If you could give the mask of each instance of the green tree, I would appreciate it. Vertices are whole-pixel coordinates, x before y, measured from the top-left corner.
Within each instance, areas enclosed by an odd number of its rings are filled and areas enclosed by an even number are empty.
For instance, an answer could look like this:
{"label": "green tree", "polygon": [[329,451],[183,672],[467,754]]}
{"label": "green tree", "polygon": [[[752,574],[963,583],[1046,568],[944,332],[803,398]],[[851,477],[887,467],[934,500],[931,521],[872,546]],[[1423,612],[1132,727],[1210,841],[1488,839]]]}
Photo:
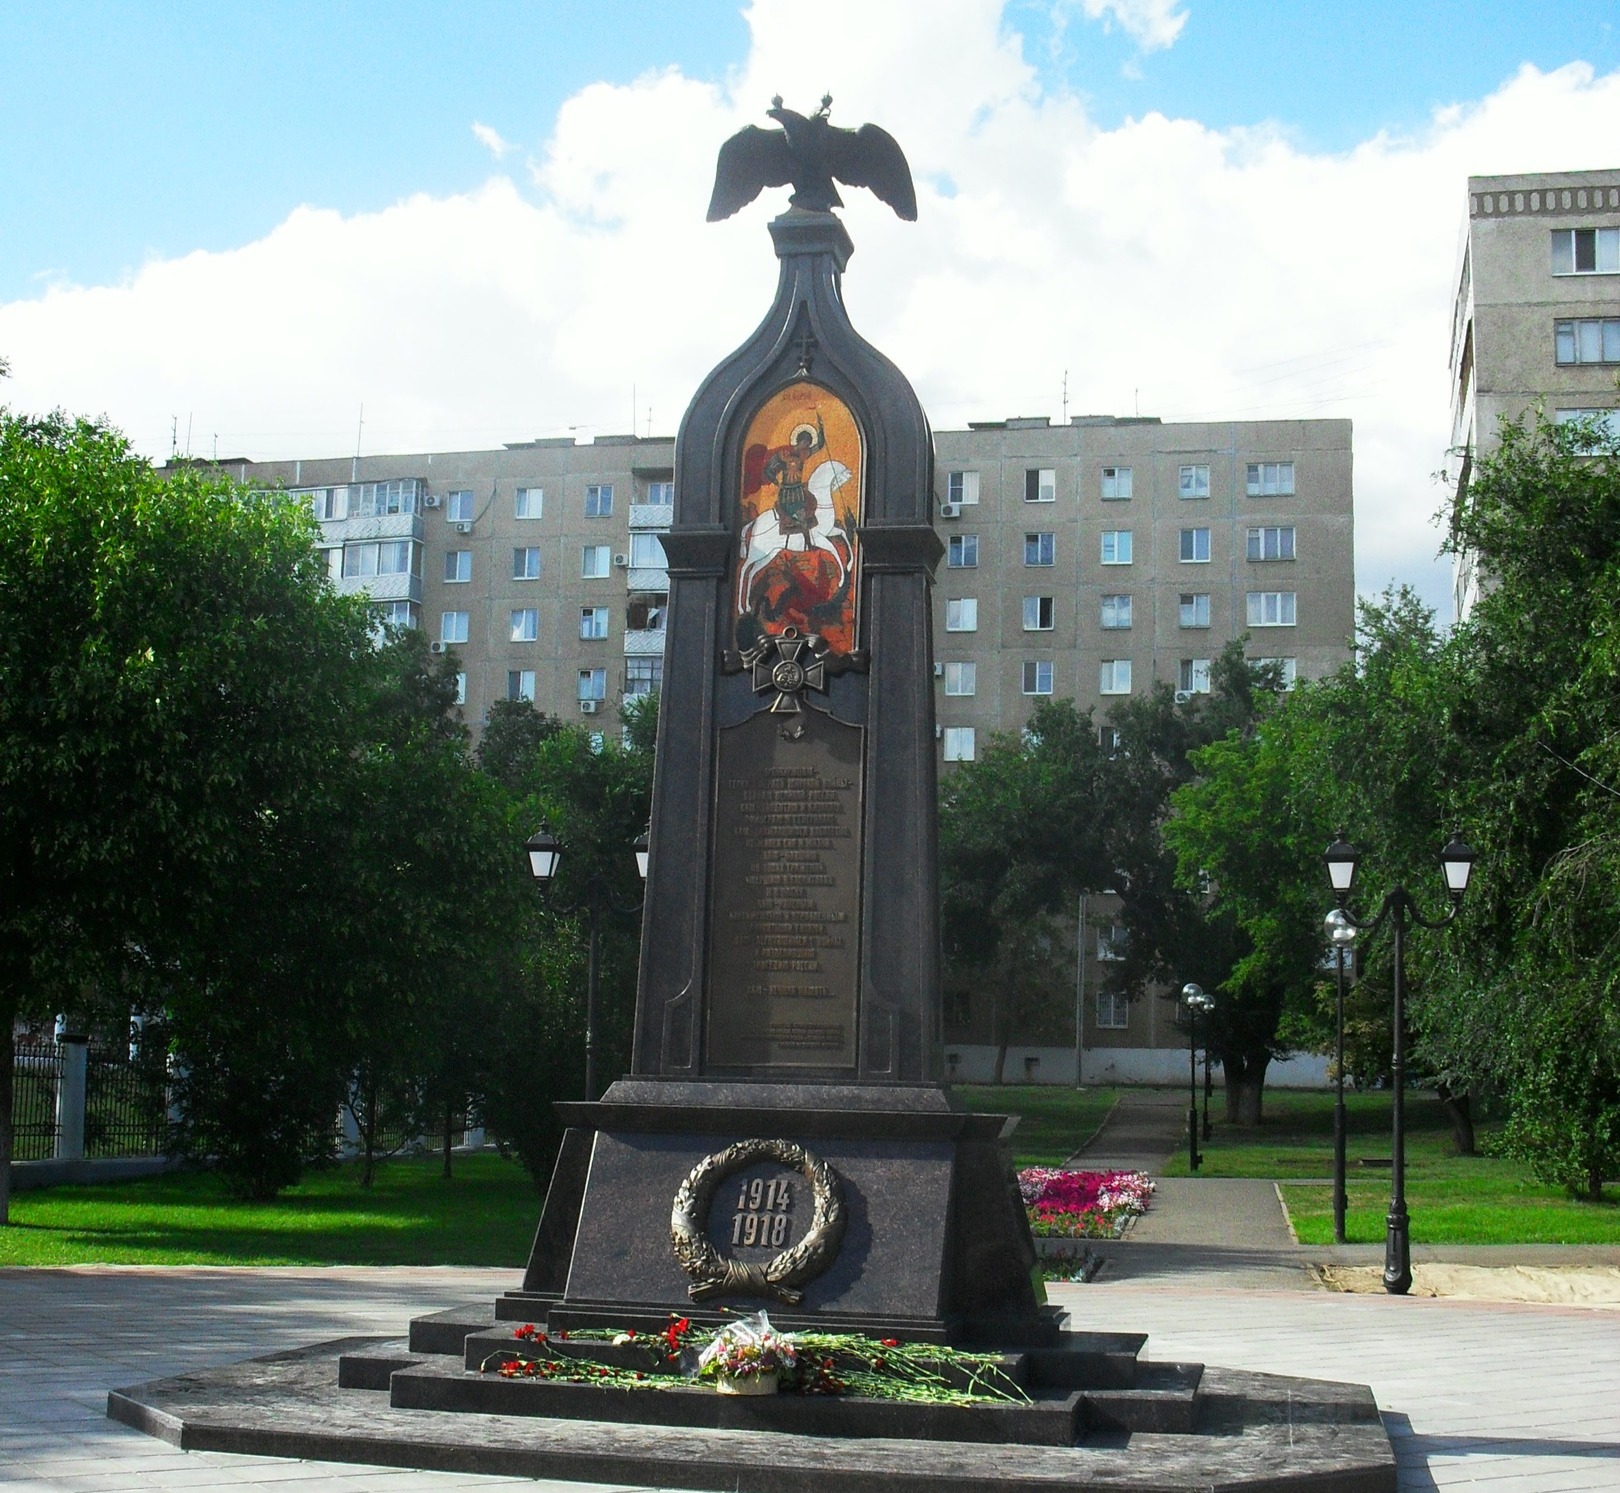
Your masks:
{"label": "green tree", "polygon": [[[189,470],[165,482],[109,427],[56,415],[36,419],[0,410],[0,1086],[10,1086],[12,1021],[21,1012],[71,1004],[96,987],[153,999],[202,987],[227,1000],[250,992],[262,1010],[289,999],[286,912],[271,907],[301,874],[318,880],[317,862],[301,857],[328,807],[327,783],[348,758],[356,682],[371,645],[362,608],[333,596],[312,546],[312,524],[301,504],[248,494]],[[10,1154],[9,1093],[0,1093],[0,1218],[4,1218]],[[260,1094],[260,1101],[299,1094],[296,1082]]]}

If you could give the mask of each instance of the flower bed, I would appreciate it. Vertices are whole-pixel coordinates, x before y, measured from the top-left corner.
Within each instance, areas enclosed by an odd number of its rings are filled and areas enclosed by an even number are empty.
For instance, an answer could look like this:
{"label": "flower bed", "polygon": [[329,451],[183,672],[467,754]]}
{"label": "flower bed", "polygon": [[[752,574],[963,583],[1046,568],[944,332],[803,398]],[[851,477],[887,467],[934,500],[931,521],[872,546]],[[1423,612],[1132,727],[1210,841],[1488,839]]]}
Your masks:
{"label": "flower bed", "polygon": [[1042,1237],[1087,1238],[1118,1238],[1133,1217],[1145,1212],[1155,1186],[1145,1172],[1095,1172],[1033,1166],[1018,1173],[1020,1192],[1026,1208],[1032,1233]]}

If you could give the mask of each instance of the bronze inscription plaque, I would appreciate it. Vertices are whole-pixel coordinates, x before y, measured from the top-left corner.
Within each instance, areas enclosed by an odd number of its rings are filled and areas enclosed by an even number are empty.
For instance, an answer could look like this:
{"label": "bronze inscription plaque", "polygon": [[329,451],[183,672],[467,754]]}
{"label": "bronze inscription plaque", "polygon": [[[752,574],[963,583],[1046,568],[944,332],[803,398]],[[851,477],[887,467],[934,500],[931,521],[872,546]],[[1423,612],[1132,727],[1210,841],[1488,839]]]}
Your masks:
{"label": "bronze inscription plaque", "polygon": [[707,1060],[710,1067],[725,1069],[851,1068],[855,1066],[861,847],[860,785],[862,732],[813,708],[790,717],[764,712],[720,733],[708,991]]}

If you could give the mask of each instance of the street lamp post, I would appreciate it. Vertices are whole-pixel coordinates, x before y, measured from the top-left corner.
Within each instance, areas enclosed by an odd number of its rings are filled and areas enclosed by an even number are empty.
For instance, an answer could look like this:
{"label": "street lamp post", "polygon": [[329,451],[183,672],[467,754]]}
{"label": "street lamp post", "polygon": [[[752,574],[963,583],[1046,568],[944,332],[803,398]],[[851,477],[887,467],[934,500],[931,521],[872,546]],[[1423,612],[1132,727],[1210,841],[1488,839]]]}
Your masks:
{"label": "street lamp post", "polygon": [[[585,1096],[589,1102],[597,1097],[597,1057],[599,1026],[600,929],[603,915],[609,909],[628,914],[640,910],[642,903],[623,905],[613,895],[611,887],[600,872],[592,872],[588,882],[588,893],[585,905],[589,926],[585,1052],[586,1057]],[[561,863],[561,845],[542,825],[525,843],[532,875],[543,889],[551,883]],[[649,850],[649,831],[643,831],[633,846],[639,873],[644,884],[648,872]]]}
{"label": "street lamp post", "polygon": [[1344,1094],[1344,1019],[1346,955],[1356,936],[1356,929],[1344,912],[1336,908],[1327,914],[1324,923],[1334,948],[1337,970],[1335,1071],[1333,1218],[1335,1244],[1346,1243],[1347,1180],[1346,1173],[1346,1114]]}
{"label": "street lamp post", "polygon": [[1188,1128],[1190,1169],[1195,1172],[1201,1164],[1202,1157],[1199,1150],[1199,1126],[1197,1102],[1197,1067],[1196,1022],[1197,1016],[1213,1008],[1213,1001],[1198,984],[1190,982],[1183,986],[1181,996],[1188,1012],[1189,1046],[1189,1097]]}
{"label": "street lamp post", "polygon": [[1405,1074],[1404,991],[1404,952],[1407,927],[1412,924],[1431,929],[1443,928],[1457,917],[1475,859],[1474,852],[1455,835],[1439,853],[1451,905],[1440,919],[1424,919],[1407,889],[1398,885],[1386,894],[1375,916],[1358,919],[1347,907],[1360,855],[1341,833],[1323,854],[1338,909],[1352,928],[1374,934],[1387,918],[1391,920],[1394,939],[1392,1075],[1392,1191],[1386,1222],[1386,1247],[1383,1284],[1389,1294],[1407,1294],[1412,1282],[1408,1217],[1405,1198],[1404,1093]]}

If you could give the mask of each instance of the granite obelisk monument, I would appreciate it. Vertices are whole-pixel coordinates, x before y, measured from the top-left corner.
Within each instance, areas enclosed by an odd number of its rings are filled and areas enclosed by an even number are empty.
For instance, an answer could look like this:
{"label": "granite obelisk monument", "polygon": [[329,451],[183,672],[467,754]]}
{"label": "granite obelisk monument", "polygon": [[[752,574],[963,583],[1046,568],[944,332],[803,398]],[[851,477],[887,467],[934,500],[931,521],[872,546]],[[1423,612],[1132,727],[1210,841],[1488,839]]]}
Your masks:
{"label": "granite obelisk monument", "polygon": [[722,147],[709,218],[727,217],[768,186],[793,184],[789,209],[769,224],[780,270],[776,296],[758,330],[703,381],[679,427],[673,526],[664,540],[671,581],[633,1067],[597,1104],[561,1105],[569,1128],[522,1289],[502,1313],[569,1324],[664,1320],[670,1310],[743,1310],[770,1303],[786,1323],[800,1318],[956,1339],[1038,1340],[1054,1331],[1032,1278],[1035,1253],[1000,1137],[1005,1121],[956,1109],[942,1085],[930,581],[943,548],[933,528],[933,443],[925,413],[905,376],[852,328],[841,292],[853,245],[837,215],[837,181],[868,187],[906,219],[917,213],[911,177],[898,144],[874,125],[849,130],[781,108],[769,111],[780,129],[746,129]]}

